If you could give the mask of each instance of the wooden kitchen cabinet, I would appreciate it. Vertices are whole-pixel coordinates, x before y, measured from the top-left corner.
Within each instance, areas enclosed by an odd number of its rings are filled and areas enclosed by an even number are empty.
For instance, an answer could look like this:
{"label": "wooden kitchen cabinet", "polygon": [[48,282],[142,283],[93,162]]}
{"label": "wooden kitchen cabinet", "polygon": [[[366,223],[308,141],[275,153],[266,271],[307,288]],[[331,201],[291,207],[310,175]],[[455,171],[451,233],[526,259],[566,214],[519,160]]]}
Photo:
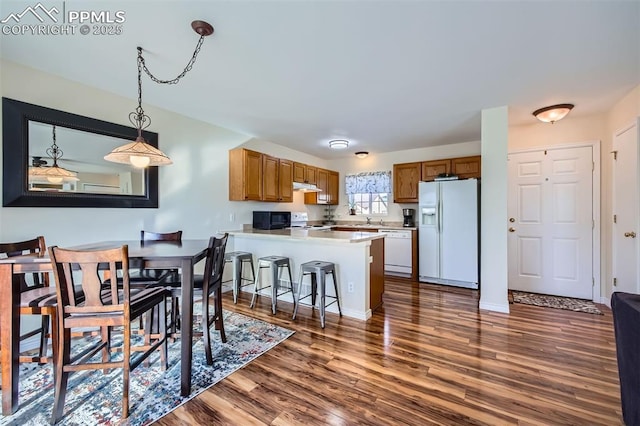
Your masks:
{"label": "wooden kitchen cabinet", "polygon": [[281,159],[264,154],[262,154],[263,174],[263,194],[262,201],[283,202],[293,202],[293,162],[289,160]]}
{"label": "wooden kitchen cabinet", "polygon": [[293,202],[293,170],[294,164],[291,160],[279,159],[279,186],[279,202]]}
{"label": "wooden kitchen cabinet", "polygon": [[451,173],[457,175],[460,179],[477,178],[481,178],[481,156],[470,156],[468,157],[463,157],[451,159]]}
{"label": "wooden kitchen cabinet", "polygon": [[263,154],[258,152],[242,148],[238,148],[229,151],[229,201],[235,201],[254,200],[259,201],[263,199]]}
{"label": "wooden kitchen cabinet", "polygon": [[432,181],[439,175],[445,173],[451,173],[451,159],[445,159],[443,160],[438,160],[428,161],[422,162],[421,171],[422,169],[421,178],[422,181]]}
{"label": "wooden kitchen cabinet", "polygon": [[316,180],[317,168],[303,163],[295,162],[293,164],[293,181],[295,182],[312,184],[316,184]]}
{"label": "wooden kitchen cabinet", "polygon": [[394,203],[418,203],[418,183],[421,179],[422,162],[419,162],[412,163],[394,164],[393,169],[393,187]]}
{"label": "wooden kitchen cabinet", "polygon": [[318,168],[316,171],[316,185],[322,192],[307,192],[304,194],[305,204],[320,204],[337,205],[339,202],[339,173],[337,172]]}

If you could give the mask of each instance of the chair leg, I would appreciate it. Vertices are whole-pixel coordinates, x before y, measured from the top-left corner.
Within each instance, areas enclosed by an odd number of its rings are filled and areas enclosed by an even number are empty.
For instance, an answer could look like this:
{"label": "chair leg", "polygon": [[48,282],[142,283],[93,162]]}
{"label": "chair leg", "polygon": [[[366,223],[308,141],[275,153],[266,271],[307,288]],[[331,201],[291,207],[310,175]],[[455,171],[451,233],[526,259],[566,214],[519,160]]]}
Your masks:
{"label": "chair leg", "polygon": [[209,295],[203,292],[202,297],[202,326],[203,338],[205,350],[206,361],[207,365],[213,365],[211,346],[210,337],[210,333],[209,306]]}
{"label": "chair leg", "polygon": [[312,310],[316,309],[315,308],[317,295],[317,276],[315,272],[311,272],[311,300]]}
{"label": "chair leg", "polygon": [[159,329],[159,338],[164,340],[159,348],[160,352],[161,368],[164,372],[168,366],[167,362],[168,360],[167,331],[167,326],[166,303],[166,298],[164,298],[159,307],[160,312],[158,317],[159,323],[158,325]]}
{"label": "chair leg", "polygon": [[216,289],[215,294],[215,307],[216,311],[215,316],[217,328],[220,334],[221,338],[221,342],[226,343],[227,341],[226,335],[224,327],[223,317],[222,296],[222,289],[220,284]]}
{"label": "chair leg", "polygon": [[336,276],[335,270],[332,270],[331,272],[333,280],[337,304],[339,312],[339,315],[342,316],[340,300],[340,298]]}
{"label": "chair leg", "polygon": [[257,273],[254,277],[254,289],[250,305],[250,308],[253,309],[255,305],[255,303],[259,289],[258,286],[260,277],[261,269],[260,264],[258,264],[258,269]]}
{"label": "chair leg", "polygon": [[272,308],[272,314],[275,315],[277,310],[277,300],[279,284],[280,278],[279,280],[280,272],[280,267],[274,264],[271,265],[272,279],[272,298],[271,302]]}
{"label": "chair leg", "polygon": [[[101,326],[101,334],[102,342],[106,344],[102,351],[102,362],[105,363],[109,362],[110,358],[110,353],[111,331],[111,327],[107,326]],[[110,369],[103,369],[103,374],[108,374]]]}
{"label": "chair leg", "polygon": [[[301,295],[301,291],[303,283],[303,270],[302,265],[300,268],[299,279],[297,297],[297,303],[294,304],[294,309],[292,317],[292,320],[295,320],[297,313],[299,305]],[[296,295],[294,294],[293,296],[295,301],[296,299]]]}
{"label": "chair leg", "polygon": [[240,290],[242,277],[242,260],[236,257],[233,263],[233,294],[234,304],[236,304]]}
{"label": "chair leg", "polygon": [[[49,315],[41,315],[41,330],[40,341],[39,356],[41,359],[47,356],[47,352],[49,328],[49,323],[50,319],[51,319]],[[43,365],[43,362],[38,364]],[[53,347],[53,341],[52,344]]]}
{"label": "chair leg", "polygon": [[59,337],[57,358],[55,372],[54,403],[52,413],[52,424],[56,423],[62,418],[63,414],[68,380],[70,372],[64,372],[64,366],[70,363],[70,345],[71,335],[70,330],[66,328],[60,332]]}
{"label": "chair leg", "polygon": [[320,276],[319,278],[320,284],[319,282],[320,290],[319,288],[320,296],[320,308],[321,326],[324,330],[325,326],[325,316],[326,294],[326,274],[324,270],[319,271]]}
{"label": "chair leg", "polygon": [[123,346],[123,384],[122,407],[122,418],[128,418],[129,414],[129,392],[130,370],[130,360],[131,352],[130,347],[131,343],[130,336],[130,324],[126,324],[124,327]]}
{"label": "chair leg", "polygon": [[296,301],[294,287],[294,285],[291,272],[291,265],[287,263],[288,277],[289,275],[290,290],[292,294],[292,297],[294,308],[295,311]]}

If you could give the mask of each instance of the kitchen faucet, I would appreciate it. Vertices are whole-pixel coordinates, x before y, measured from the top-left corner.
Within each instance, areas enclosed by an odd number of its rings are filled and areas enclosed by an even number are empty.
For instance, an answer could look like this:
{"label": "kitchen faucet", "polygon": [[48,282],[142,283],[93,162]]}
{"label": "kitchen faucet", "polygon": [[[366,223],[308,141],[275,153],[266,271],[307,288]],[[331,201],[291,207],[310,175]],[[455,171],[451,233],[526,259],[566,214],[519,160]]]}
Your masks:
{"label": "kitchen faucet", "polygon": [[366,217],[366,221],[367,225],[370,225],[371,223],[371,217]]}

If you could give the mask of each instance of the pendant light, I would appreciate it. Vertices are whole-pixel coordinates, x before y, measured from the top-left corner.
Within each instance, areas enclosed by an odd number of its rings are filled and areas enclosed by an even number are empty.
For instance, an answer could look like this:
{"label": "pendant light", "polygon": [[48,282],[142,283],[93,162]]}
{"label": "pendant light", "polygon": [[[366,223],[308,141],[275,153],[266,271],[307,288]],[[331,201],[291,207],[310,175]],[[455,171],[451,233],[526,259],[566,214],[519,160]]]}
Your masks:
{"label": "pendant light", "polygon": [[142,107],[142,81],[141,76],[143,69],[152,81],[161,84],[177,84],[180,80],[192,67],[200,50],[205,37],[211,35],[214,31],[213,27],[205,21],[193,21],[191,25],[194,31],[200,35],[200,38],[193,54],[185,69],[176,78],[169,80],[163,80],[159,79],[152,74],[146,66],[141,47],[137,47],[138,53],[137,59],[138,75],[138,105],[134,112],[129,113],[129,120],[136,127],[138,135],[135,141],[115,148],[108,154],[104,158],[105,160],[118,163],[131,164],[135,167],[142,168],[149,166],[153,166],[168,165],[173,163],[171,159],[159,149],[147,143],[142,134],[143,130],[150,126],[151,121],[150,117],[146,115]]}
{"label": "pendant light", "polygon": [[63,157],[63,152],[58,146],[56,140],[56,126],[53,124],[52,136],[53,134],[53,141],[51,147],[47,148],[46,153],[53,161],[53,166],[46,166],[46,161],[40,159],[42,157],[34,157],[28,173],[30,182],[41,181],[45,181],[55,184],[66,182],[78,181],[77,173],[64,169],[58,165],[58,160]]}

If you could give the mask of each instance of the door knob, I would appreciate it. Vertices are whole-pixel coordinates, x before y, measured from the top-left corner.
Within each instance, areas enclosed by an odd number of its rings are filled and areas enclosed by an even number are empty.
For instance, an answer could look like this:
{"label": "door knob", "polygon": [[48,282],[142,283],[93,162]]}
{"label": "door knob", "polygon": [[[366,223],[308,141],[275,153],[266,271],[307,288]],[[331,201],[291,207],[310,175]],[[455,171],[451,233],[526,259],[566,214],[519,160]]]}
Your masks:
{"label": "door knob", "polygon": [[515,221],[515,218],[511,217],[510,219],[509,217],[509,222],[512,223],[516,222]]}
{"label": "door knob", "polygon": [[510,232],[515,232],[515,228],[511,227],[507,230]]}
{"label": "door knob", "polygon": [[636,237],[636,233],[632,231],[633,232],[625,232],[624,235],[625,237],[629,237],[634,238]]}

